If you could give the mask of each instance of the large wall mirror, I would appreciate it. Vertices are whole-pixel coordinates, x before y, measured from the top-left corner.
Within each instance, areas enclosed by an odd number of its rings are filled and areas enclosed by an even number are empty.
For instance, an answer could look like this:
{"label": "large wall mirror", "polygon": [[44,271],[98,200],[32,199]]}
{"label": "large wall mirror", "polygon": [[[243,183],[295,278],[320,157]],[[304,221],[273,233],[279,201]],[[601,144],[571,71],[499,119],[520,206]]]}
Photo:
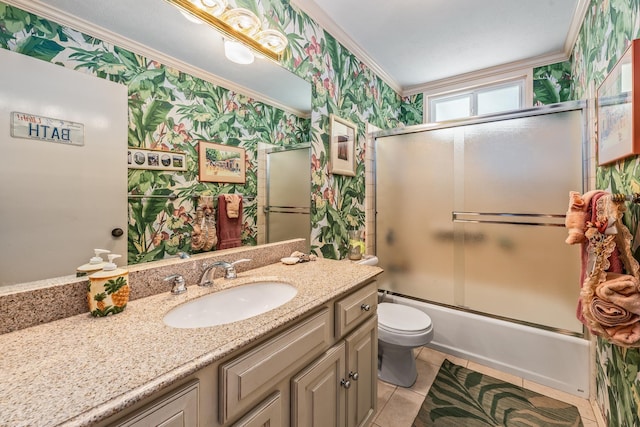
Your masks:
{"label": "large wall mirror", "polygon": [[[36,2],[25,0],[3,0],[8,4],[69,27],[119,45],[107,38],[109,33],[132,43],[125,47],[135,52],[149,56],[155,52],[154,59],[215,84],[249,96],[301,117],[309,117],[311,107],[311,85],[270,60],[258,59],[248,67],[226,61],[223,54],[222,39],[210,28],[190,22],[169,2],[154,0],[139,0],[135,2],[108,2],[93,0],[79,2],[72,0],[44,0]],[[56,261],[57,269],[39,277],[28,275],[22,277],[0,278],[0,285],[13,284],[74,273],[79,264],[76,259],[63,266],[62,261],[68,258],[69,247],[82,247],[82,262],[86,262],[98,244],[76,242],[75,238],[89,233],[82,230],[75,230],[72,238],[52,238],[34,233],[24,224],[5,224],[7,229],[14,229],[17,234],[4,242],[17,241],[22,232],[25,245],[21,253],[37,253]],[[2,180],[7,186],[16,180],[11,170],[19,169],[35,171],[28,156],[12,156],[13,168],[2,168]],[[113,216],[114,228],[120,228],[124,213],[124,228],[126,233],[126,213],[127,199],[125,186],[123,196],[105,196],[104,199],[114,206],[118,214]],[[27,201],[33,201],[29,194],[23,194],[22,198],[16,197],[11,204],[3,204],[4,208],[13,210],[11,215],[3,216],[3,222],[8,216],[19,217],[21,212],[38,213]],[[88,183],[95,179],[87,174],[91,169],[92,159],[74,158],[76,183]],[[53,161],[37,170],[37,178],[41,183],[48,182],[47,174],[59,175],[62,168]],[[91,218],[91,209],[78,208],[78,204],[66,203],[68,209],[65,215],[70,218]],[[123,162],[117,166],[120,181],[126,181],[126,155],[122,154]],[[40,264],[37,260],[28,258],[25,265],[11,269],[17,272],[29,270],[28,265]],[[1,117],[7,127],[2,137],[9,131],[9,112]],[[11,252],[12,244],[4,243],[2,253]],[[40,112],[38,115],[62,118],[54,113]],[[49,196],[55,199],[57,189],[50,187]],[[123,252],[106,242],[106,249]],[[126,91],[125,87],[123,109],[126,120]],[[123,140],[126,145],[126,121]],[[120,238],[126,242],[126,235]],[[100,180],[100,186],[106,181]]]}

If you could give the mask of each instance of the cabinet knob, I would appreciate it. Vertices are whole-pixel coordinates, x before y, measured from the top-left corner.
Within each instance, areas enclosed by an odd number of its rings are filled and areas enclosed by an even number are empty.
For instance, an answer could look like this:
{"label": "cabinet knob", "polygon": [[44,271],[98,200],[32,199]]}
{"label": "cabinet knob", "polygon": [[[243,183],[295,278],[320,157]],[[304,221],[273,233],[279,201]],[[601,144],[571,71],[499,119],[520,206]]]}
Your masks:
{"label": "cabinet knob", "polygon": [[359,376],[358,372],[355,372],[351,371],[350,373],[349,371],[349,378],[354,379],[352,380],[357,381],[359,377]]}
{"label": "cabinet knob", "polygon": [[360,307],[362,311],[370,311],[371,307],[369,304],[362,304],[361,307]]}
{"label": "cabinet knob", "polygon": [[340,383],[340,385],[346,389],[350,388],[351,384],[352,383],[348,380],[342,379]]}

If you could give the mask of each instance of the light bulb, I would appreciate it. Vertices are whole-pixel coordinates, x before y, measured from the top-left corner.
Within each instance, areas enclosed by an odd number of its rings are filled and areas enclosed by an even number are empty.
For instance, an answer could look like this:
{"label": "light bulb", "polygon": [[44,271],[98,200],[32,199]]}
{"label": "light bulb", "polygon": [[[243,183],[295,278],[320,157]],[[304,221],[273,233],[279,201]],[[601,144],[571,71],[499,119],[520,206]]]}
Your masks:
{"label": "light bulb", "polygon": [[253,63],[254,59],[254,56],[250,49],[245,45],[239,42],[225,39],[224,42],[224,46],[225,54],[226,58],[235,63],[245,65]]}
{"label": "light bulb", "polygon": [[187,12],[180,10],[180,13],[188,20],[193,23],[198,24],[202,24],[203,22],[199,19]]}

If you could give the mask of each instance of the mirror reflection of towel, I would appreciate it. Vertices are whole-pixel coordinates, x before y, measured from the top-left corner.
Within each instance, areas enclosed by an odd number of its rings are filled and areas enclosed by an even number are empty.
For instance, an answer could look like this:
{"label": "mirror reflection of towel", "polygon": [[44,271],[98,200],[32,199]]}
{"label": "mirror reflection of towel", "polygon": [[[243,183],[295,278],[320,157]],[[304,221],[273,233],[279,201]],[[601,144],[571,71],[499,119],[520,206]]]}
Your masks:
{"label": "mirror reflection of towel", "polygon": [[238,200],[237,215],[234,219],[228,215],[228,206],[229,204],[226,199],[228,195],[218,195],[217,223],[216,224],[218,237],[217,250],[242,246],[242,242],[241,238],[242,228],[242,196],[237,196]]}
{"label": "mirror reflection of towel", "polygon": [[226,204],[226,213],[229,218],[239,218],[239,206],[242,199],[241,195],[233,194],[228,194],[224,196]]}

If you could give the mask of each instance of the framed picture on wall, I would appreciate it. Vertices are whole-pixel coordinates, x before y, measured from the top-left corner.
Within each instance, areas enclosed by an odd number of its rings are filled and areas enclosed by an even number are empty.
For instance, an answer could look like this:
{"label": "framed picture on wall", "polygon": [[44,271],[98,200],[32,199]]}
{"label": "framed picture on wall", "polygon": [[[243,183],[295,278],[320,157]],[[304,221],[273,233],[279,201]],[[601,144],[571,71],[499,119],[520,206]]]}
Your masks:
{"label": "framed picture on wall", "polygon": [[640,40],[633,40],[622,56],[609,73],[597,90],[597,137],[598,165],[605,165],[632,155],[640,154]]}
{"label": "framed picture on wall", "polygon": [[245,150],[242,148],[200,141],[199,144],[199,181],[205,182],[240,183],[244,184],[246,179],[245,154]]}
{"label": "framed picture on wall", "polygon": [[128,168],[133,169],[165,170],[170,171],[186,171],[186,153],[182,152],[158,150],[144,149],[128,147]]}
{"label": "framed picture on wall", "polygon": [[357,135],[357,126],[353,123],[331,114],[330,117],[330,173],[351,176],[355,176],[355,143]]}

